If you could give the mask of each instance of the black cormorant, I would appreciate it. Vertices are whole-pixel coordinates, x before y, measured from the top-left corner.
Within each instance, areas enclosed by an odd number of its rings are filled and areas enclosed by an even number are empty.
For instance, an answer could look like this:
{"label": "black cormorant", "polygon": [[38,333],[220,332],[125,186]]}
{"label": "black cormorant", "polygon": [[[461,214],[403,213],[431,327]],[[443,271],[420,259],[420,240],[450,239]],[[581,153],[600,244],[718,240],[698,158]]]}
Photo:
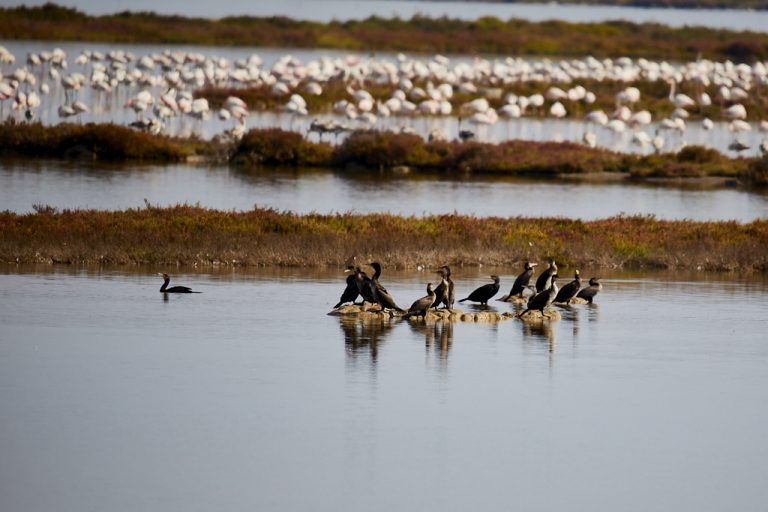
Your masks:
{"label": "black cormorant", "polygon": [[363,298],[363,300],[373,304],[377,303],[373,290],[372,282],[366,273],[361,270],[360,267],[355,267],[355,278],[359,293]]}
{"label": "black cormorant", "polygon": [[445,274],[445,278],[448,283],[448,301],[444,303],[448,309],[452,309],[455,301],[455,287],[454,282],[451,277],[451,272],[450,268],[445,264],[442,268]]}
{"label": "black cormorant", "polygon": [[593,277],[589,281],[589,286],[584,288],[578,292],[577,297],[587,300],[590,304],[593,302],[593,298],[602,290],[603,285],[599,282],[601,278]]}
{"label": "black cormorant", "polygon": [[201,292],[196,292],[191,290],[191,288],[184,286],[175,286],[168,288],[168,285],[170,281],[170,276],[165,273],[158,273],[158,275],[162,276],[164,281],[159,291],[163,293],[203,293]]}
{"label": "black cormorant", "polygon": [[442,268],[436,271],[441,277],[441,281],[439,285],[435,288],[435,300],[431,307],[436,309],[442,302],[447,302],[448,298],[448,290],[449,286],[447,281],[445,277],[445,272]]}
{"label": "black cormorant", "polygon": [[428,295],[419,299],[415,301],[409,309],[405,317],[415,316],[418,315],[425,316],[427,312],[434,302],[436,297],[435,293],[432,288],[432,283],[428,283],[426,290]]}
{"label": "black cormorant", "polygon": [[451,278],[451,272],[449,266],[441,266],[436,272],[441,275],[442,279],[440,284],[435,288],[436,299],[432,307],[437,308],[442,303],[448,310],[452,309],[455,301],[455,288],[453,280]]}
{"label": "black cormorant", "polygon": [[581,281],[582,283],[578,268],[575,272],[575,279],[562,287],[559,291],[553,302],[570,304],[570,302],[576,295],[581,287]]}
{"label": "black cormorant", "polygon": [[546,290],[550,289],[550,280],[551,276],[557,273],[557,266],[555,263],[554,259],[549,261],[549,267],[543,271],[539,276],[536,281],[536,294]]}
{"label": "black cormorant", "polygon": [[517,277],[509,294],[507,297],[508,299],[514,296],[518,296],[522,298],[524,290],[528,287],[529,283],[534,271],[534,267],[538,264],[526,261],[524,265],[524,271]]}
{"label": "black cormorant", "polygon": [[333,307],[335,309],[348,302],[354,302],[359,295],[359,291],[357,285],[354,266],[350,266],[343,272],[351,274],[346,277],[346,287],[343,292],[338,303]]}
{"label": "black cormorant", "polygon": [[487,305],[487,303],[498,291],[500,287],[500,278],[496,275],[490,275],[494,282],[490,284],[483,285],[475,290],[467,297],[458,302],[463,302],[468,300],[478,302],[483,305]]}
{"label": "black cormorant", "polygon": [[373,262],[369,265],[374,268],[375,273],[371,280],[371,286],[374,297],[381,306],[382,310],[389,309],[394,309],[400,312],[404,312],[404,310],[398,306],[396,304],[394,300],[384,286],[379,283],[378,278],[381,274],[381,265],[377,262]]}
{"label": "black cormorant", "polygon": [[550,286],[548,289],[538,293],[530,298],[527,305],[527,309],[520,314],[518,318],[522,318],[527,313],[532,310],[536,310],[540,311],[542,315],[548,317],[548,315],[544,314],[544,310],[553,302],[558,293],[558,288],[556,284],[557,274],[553,274],[550,278]]}

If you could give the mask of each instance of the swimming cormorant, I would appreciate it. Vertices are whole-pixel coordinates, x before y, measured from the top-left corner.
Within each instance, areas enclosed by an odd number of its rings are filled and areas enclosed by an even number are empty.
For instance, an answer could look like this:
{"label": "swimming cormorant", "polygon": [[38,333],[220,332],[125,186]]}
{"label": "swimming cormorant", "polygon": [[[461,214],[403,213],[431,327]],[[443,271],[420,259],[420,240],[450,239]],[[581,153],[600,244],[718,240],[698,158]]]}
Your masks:
{"label": "swimming cormorant", "polygon": [[491,284],[487,284],[480,287],[475,290],[467,297],[458,302],[463,302],[468,300],[478,302],[483,305],[487,305],[488,300],[494,296],[498,291],[500,287],[500,278],[496,275],[489,276],[495,281]]}
{"label": "swimming cormorant", "polygon": [[552,275],[556,274],[557,270],[557,266],[555,263],[554,259],[550,259],[548,268],[542,272],[539,276],[536,281],[536,292],[537,294],[550,288],[550,279]]}
{"label": "swimming cormorant", "polygon": [[428,283],[426,290],[428,295],[415,301],[409,309],[407,314],[403,317],[417,316],[418,315],[425,316],[427,312],[434,302],[436,297],[435,293],[432,288],[432,283]]}
{"label": "swimming cormorant", "polygon": [[558,293],[558,288],[556,284],[557,274],[553,274],[550,278],[550,286],[548,289],[538,293],[530,298],[527,305],[527,309],[521,313],[518,317],[521,318],[529,311],[536,310],[540,311],[543,316],[550,317],[543,312],[554,300]]}
{"label": "swimming cormorant", "polygon": [[529,283],[534,271],[534,267],[538,264],[526,261],[524,265],[524,271],[517,277],[509,294],[507,297],[508,299],[514,296],[518,296],[522,298],[524,290],[528,287]]}
{"label": "swimming cormorant", "polygon": [[436,272],[441,275],[442,279],[440,283],[435,290],[436,299],[432,306],[432,307],[437,308],[442,303],[448,310],[452,309],[455,301],[455,288],[453,280],[451,278],[451,272],[449,266],[442,266]]}
{"label": "swimming cormorant", "polygon": [[593,298],[602,290],[603,286],[600,282],[600,278],[594,277],[589,280],[589,286],[584,288],[578,292],[577,297],[587,300],[588,303],[593,303]]}
{"label": "swimming cormorant", "polygon": [[373,292],[373,295],[377,302],[381,305],[382,311],[388,309],[394,309],[400,312],[404,312],[404,310],[398,306],[396,304],[393,298],[389,293],[384,286],[379,283],[378,278],[381,274],[381,265],[377,262],[373,262],[369,265],[375,269],[374,275],[371,279],[371,288]]}
{"label": "swimming cormorant", "polygon": [[165,273],[158,273],[158,275],[162,276],[164,281],[159,291],[163,293],[203,293],[201,292],[196,292],[191,290],[191,288],[184,286],[175,286],[168,288],[168,285],[170,281],[170,276]]}
{"label": "swimming cormorant", "polygon": [[581,287],[581,281],[582,283],[578,268],[575,272],[575,279],[562,287],[559,291],[553,302],[570,304],[570,302],[576,295]]}
{"label": "swimming cormorant", "polygon": [[354,302],[360,294],[357,286],[356,277],[354,273],[354,267],[350,265],[344,272],[349,274],[346,279],[346,287],[343,292],[338,303],[333,307],[335,309],[348,302]]}

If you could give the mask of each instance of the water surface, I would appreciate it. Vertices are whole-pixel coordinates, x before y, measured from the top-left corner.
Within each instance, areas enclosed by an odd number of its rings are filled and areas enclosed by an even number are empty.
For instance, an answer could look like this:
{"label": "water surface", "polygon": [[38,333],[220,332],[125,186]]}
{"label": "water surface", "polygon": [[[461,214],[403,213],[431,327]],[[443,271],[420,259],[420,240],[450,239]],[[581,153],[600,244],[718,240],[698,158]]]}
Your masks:
{"label": "water surface", "polygon": [[[342,290],[341,272],[276,271],[201,273],[178,272],[174,280],[204,293],[163,298],[155,268],[137,270],[3,267],[0,276],[0,419],[0,508],[17,512],[54,510],[414,510],[523,509],[532,511],[571,510],[762,510],[768,496],[763,477],[768,471],[768,446],[764,441],[768,395],[768,349],[764,337],[768,284],[763,278],[743,280],[735,276],[656,274],[609,274],[597,304],[563,310],[563,320],[533,329],[513,320],[498,324],[364,324],[325,315]],[[429,273],[385,271],[383,282],[403,305],[421,296]],[[486,281],[485,272],[500,272],[506,289],[517,269],[455,269],[459,295]],[[493,307],[508,311],[508,304],[492,303]]]}
{"label": "water surface", "polygon": [[146,206],[145,200],[155,205],[164,206],[187,203],[223,210],[249,210],[257,206],[304,213],[354,212],[363,213],[386,212],[402,215],[442,214],[455,212],[480,216],[558,216],[587,219],[603,218],[620,214],[651,214],[664,219],[727,220],[747,221],[768,217],[768,196],[733,187],[717,188],[609,183],[574,183],[472,176],[467,178],[430,175],[421,177],[325,170],[241,170],[226,166],[209,167],[188,165],[146,166],[128,165],[116,167],[76,162],[6,162],[0,163],[0,210],[30,212],[36,204],[65,208],[86,208],[114,210]]}

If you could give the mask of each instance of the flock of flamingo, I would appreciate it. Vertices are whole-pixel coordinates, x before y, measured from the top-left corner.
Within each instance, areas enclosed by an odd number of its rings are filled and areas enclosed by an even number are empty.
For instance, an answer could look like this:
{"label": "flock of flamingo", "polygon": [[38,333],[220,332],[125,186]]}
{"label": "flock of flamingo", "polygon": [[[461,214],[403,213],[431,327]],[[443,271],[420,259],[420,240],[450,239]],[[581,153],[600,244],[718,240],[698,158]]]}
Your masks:
{"label": "flock of flamingo", "polygon": [[[752,96],[762,101],[768,87],[768,63],[738,64],[705,60],[676,64],[629,58],[606,59],[532,60],[520,58],[450,58],[440,55],[418,59],[399,54],[394,59],[369,56],[323,57],[304,63],[289,54],[266,66],[257,54],[234,60],[187,51],[168,50],[140,56],[118,48],[105,52],[84,50],[72,60],[61,48],[27,54],[23,61],[0,45],[0,118],[13,117],[19,121],[41,119],[48,123],[87,116],[94,121],[105,115],[111,121],[122,112],[134,112],[128,123],[139,130],[183,136],[201,133],[204,122],[216,118],[225,136],[235,139],[242,137],[250,120],[258,124],[263,112],[250,112],[244,100],[231,95],[219,110],[213,112],[206,98],[195,95],[203,87],[240,88],[267,88],[281,103],[291,122],[301,117],[308,132],[337,134],[354,129],[382,129],[414,132],[413,119],[458,118],[455,134],[434,127],[421,134],[431,139],[482,138],[484,127],[529,116],[565,119],[575,104],[588,113],[581,117],[583,143],[590,146],[605,145],[614,137],[629,134],[632,145],[654,151],[679,149],[685,144],[684,135],[690,123],[699,123],[700,130],[711,130],[716,122],[707,117],[692,122],[690,113],[717,108],[717,123],[726,123],[733,140],[727,148],[736,152],[753,149],[768,154],[768,120],[749,123],[745,105]],[[640,101],[642,84],[660,81],[668,83],[672,115],[656,121],[648,110],[632,110]],[[332,104],[325,113],[309,121],[306,97],[322,96],[328,84],[342,82],[349,96]],[[580,83],[598,81],[616,84],[615,110],[588,109],[598,98]],[[378,99],[365,89],[370,85],[390,87],[391,96]],[[522,84],[539,86],[540,92],[527,95],[513,92]],[[684,83],[697,92],[693,97],[676,91]],[[455,105],[455,92],[471,100]]]}

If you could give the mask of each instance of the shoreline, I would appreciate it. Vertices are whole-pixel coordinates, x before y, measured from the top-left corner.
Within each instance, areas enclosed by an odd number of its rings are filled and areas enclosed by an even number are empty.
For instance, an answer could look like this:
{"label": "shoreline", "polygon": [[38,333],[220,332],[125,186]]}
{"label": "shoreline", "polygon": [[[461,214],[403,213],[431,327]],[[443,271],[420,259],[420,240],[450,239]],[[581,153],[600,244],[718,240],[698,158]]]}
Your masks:
{"label": "shoreline", "polygon": [[522,260],[543,261],[553,257],[563,268],[628,269],[678,269],[723,272],[768,273],[768,220],[705,222],[659,220],[648,216],[619,216],[590,222],[563,218],[477,217],[463,215],[401,216],[386,214],[300,214],[260,208],[245,212],[221,211],[185,205],[163,208],[151,206],[118,211],[67,210],[38,206],[33,214],[0,213],[0,261],[7,263],[28,263],[94,265],[170,265],[182,267],[345,267],[353,254],[361,261],[377,259],[396,269],[445,264],[461,267],[518,265]]}
{"label": "shoreline", "polygon": [[470,141],[427,141],[416,135],[389,132],[363,131],[353,132],[336,147],[324,142],[313,142],[300,133],[273,129],[252,129],[239,141],[188,139],[144,133],[124,126],[109,124],[59,124],[54,126],[8,122],[0,125],[0,159],[43,159],[113,163],[129,162],[165,164],[185,162],[192,164],[227,164],[246,169],[275,168],[322,168],[351,173],[377,171],[405,175],[436,174],[440,175],[519,177],[565,181],[627,180],[639,183],[680,184],[761,187],[768,185],[768,156],[730,159],[715,150],[697,146],[687,146],[678,152],[641,155],[616,153],[571,142],[546,142],[511,140],[495,144]]}
{"label": "shoreline", "polygon": [[[755,32],[693,27],[673,28],[656,23],[637,24],[625,21],[574,23],[562,21],[529,22],[521,19],[500,20],[491,16],[472,21],[443,18],[437,19],[416,16],[409,20],[373,17],[363,20],[323,23],[295,20],[284,17],[263,17],[241,16],[212,19],[128,12],[99,16],[92,16],[71,8],[48,4],[41,7],[17,7],[0,9],[0,32],[6,40],[34,40],[133,43],[193,44],[220,46],[258,46],[332,49],[362,51],[399,51],[435,53],[469,53],[504,54],[514,50],[515,55],[531,55],[617,57],[621,56],[689,60],[699,57],[743,62],[768,59],[768,34]],[[610,36],[611,44],[605,45],[606,34]]]}

